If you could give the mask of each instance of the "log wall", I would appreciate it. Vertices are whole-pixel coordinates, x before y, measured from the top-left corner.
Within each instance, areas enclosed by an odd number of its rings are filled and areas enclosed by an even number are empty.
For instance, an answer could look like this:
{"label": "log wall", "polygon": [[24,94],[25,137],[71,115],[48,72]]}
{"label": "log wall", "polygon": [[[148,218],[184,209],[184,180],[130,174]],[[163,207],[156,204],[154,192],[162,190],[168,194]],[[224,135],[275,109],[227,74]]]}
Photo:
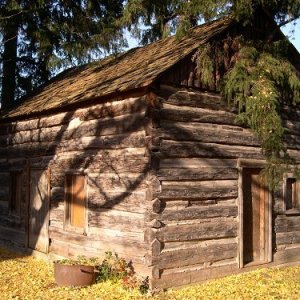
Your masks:
{"label": "log wall", "polygon": [[[181,88],[175,88],[169,85],[162,85],[157,93],[157,106],[154,115],[155,122],[152,129],[152,151],[158,162],[157,176],[159,188],[154,201],[153,210],[148,214],[148,218],[155,226],[146,234],[152,246],[152,255],[149,259],[149,263],[153,268],[153,287],[162,288],[187,284],[238,271],[239,239],[239,174],[238,161],[243,159],[263,161],[259,142],[249,129],[238,126],[235,122],[236,114],[227,107],[220,95]],[[273,219],[274,240],[273,251],[275,261],[294,254],[280,252],[291,246],[300,252],[299,235],[300,216],[288,216],[278,207],[284,207],[280,189],[274,196]],[[299,140],[299,122],[290,119],[286,124],[291,156],[300,162]]]}
{"label": "log wall", "polygon": [[[147,109],[148,101],[147,96],[140,96],[79,109],[38,118],[0,125],[0,206],[0,235],[2,239],[6,239],[26,248],[28,239],[26,227],[28,223],[27,215],[29,194],[29,182],[30,170],[37,169],[50,170],[50,191],[49,252],[63,256],[76,256],[80,254],[91,256],[103,256],[105,251],[111,250],[117,252],[120,256],[132,261],[137,270],[146,275],[148,270],[145,265],[146,245],[144,241],[145,213],[146,208],[152,204],[149,200],[150,157],[148,151],[148,138],[146,129],[148,125]],[[67,173],[76,174],[85,174],[87,179],[87,231],[83,234],[66,227],[64,223],[65,213],[65,177]],[[8,213],[9,193],[9,173],[15,169],[22,171],[24,179],[23,197],[21,216],[16,217]]]}

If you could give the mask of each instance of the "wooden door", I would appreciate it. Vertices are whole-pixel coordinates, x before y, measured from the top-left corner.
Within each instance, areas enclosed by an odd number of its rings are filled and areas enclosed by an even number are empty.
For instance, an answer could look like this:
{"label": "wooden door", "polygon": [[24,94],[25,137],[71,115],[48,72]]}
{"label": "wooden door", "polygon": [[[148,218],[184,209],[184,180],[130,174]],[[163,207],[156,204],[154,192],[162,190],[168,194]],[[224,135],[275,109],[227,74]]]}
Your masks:
{"label": "wooden door", "polygon": [[32,249],[37,250],[46,253],[48,252],[49,240],[48,232],[49,216],[49,180],[48,171],[42,170],[31,170],[30,190],[29,213],[28,245]]}
{"label": "wooden door", "polygon": [[269,215],[269,194],[262,177],[260,174],[261,169],[249,169],[243,169],[243,264],[254,263],[262,263],[268,261],[268,250],[270,238],[269,237]]}

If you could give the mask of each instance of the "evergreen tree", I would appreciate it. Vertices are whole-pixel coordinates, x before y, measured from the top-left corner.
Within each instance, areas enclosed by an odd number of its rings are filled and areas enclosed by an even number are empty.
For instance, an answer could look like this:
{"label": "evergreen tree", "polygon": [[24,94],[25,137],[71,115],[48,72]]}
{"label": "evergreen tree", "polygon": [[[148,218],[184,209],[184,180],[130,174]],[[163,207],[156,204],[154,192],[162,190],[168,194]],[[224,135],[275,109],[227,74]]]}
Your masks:
{"label": "evergreen tree", "polygon": [[[188,33],[188,29],[201,20],[207,20],[230,14],[239,24],[239,36],[234,33],[223,40],[209,43],[197,51],[194,56],[196,66],[195,70],[202,83],[208,87],[214,87],[221,92],[231,105],[239,108],[239,113],[237,121],[249,127],[255,132],[261,143],[263,153],[266,157],[267,165],[264,171],[271,188],[275,188],[284,172],[291,168],[294,162],[289,155],[284,140],[284,129],[281,117],[281,108],[283,104],[296,105],[300,102],[300,86],[299,73],[292,64],[293,60],[288,42],[280,30],[281,26],[293,21],[300,17],[300,0],[246,0],[220,1],[210,0],[162,1],[129,0],[122,19],[124,24],[130,27],[134,24],[137,33],[143,44],[162,37],[168,33],[176,32],[179,38],[183,35]],[[279,25],[274,27],[274,20]],[[294,173],[300,173],[295,168]],[[139,25],[144,24],[146,29]],[[249,32],[246,28],[252,28]]]}
{"label": "evergreen tree", "polygon": [[134,29],[136,37],[140,38],[143,45],[154,40],[159,39],[167,35],[176,32],[179,36],[186,33],[189,28],[200,21],[205,21],[228,14],[232,14],[237,20],[245,24],[253,21],[257,11],[262,10],[272,18],[278,22],[279,27],[300,17],[300,0],[233,0],[231,1],[225,0],[165,0],[161,1],[157,0],[129,0],[125,7],[122,19],[122,23],[130,29]]}
{"label": "evergreen tree", "polygon": [[120,27],[116,26],[115,20],[121,16],[123,5],[123,0],[41,0],[37,1],[25,0],[1,0],[0,5],[0,31],[2,39],[2,86],[2,95],[1,100],[2,108],[10,106],[15,98],[19,98],[48,80],[55,72],[73,64],[78,64],[89,61],[98,56],[105,51],[113,51],[120,48],[123,43]]}

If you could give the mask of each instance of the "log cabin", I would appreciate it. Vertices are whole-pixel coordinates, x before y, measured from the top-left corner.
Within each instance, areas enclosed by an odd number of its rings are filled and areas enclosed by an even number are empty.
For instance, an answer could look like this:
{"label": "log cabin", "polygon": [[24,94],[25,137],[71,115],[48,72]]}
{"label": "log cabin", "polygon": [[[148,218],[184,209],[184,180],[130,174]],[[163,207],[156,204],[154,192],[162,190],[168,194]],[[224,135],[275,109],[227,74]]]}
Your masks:
{"label": "log cabin", "polygon": [[[2,112],[0,118],[0,236],[2,242],[40,253],[70,257],[82,254],[89,256],[102,256],[108,249],[131,261],[139,274],[150,277],[151,287],[160,289],[189,284],[250,269],[254,266],[277,264],[300,260],[300,192],[298,183],[292,174],[287,174],[274,192],[268,191],[259,174],[265,163],[259,141],[250,129],[236,124],[236,113],[213,88],[203,86],[195,74],[195,63],[192,58],[198,47],[214,39],[221,39],[239,26],[232,18],[226,17],[196,27],[186,36],[179,40],[172,37],[90,64],[65,71],[13,108]],[[300,165],[300,110],[285,106],[282,111],[290,156]],[[300,70],[300,54],[291,45],[292,63]]]}

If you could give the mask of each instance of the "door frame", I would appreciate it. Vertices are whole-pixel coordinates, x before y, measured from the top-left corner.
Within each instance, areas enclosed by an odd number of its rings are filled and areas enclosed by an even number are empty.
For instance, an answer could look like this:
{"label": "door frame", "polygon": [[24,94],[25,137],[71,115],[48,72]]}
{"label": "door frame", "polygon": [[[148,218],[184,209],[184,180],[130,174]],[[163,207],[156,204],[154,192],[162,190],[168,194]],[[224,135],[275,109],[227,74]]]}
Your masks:
{"label": "door frame", "polygon": [[[26,241],[27,245],[27,248],[34,252],[36,251],[47,254],[49,253],[50,240],[49,239],[49,230],[50,212],[51,202],[50,204],[51,199],[50,194],[51,190],[50,183],[50,169],[41,168],[35,167],[31,168],[29,164],[28,171],[28,191],[27,212],[27,237]],[[32,182],[31,175],[33,171],[37,171],[46,172],[48,186],[47,187],[47,192],[48,204],[47,213],[45,217],[47,221],[46,226],[48,241],[45,252],[42,252],[36,249],[31,248],[30,245],[30,230],[31,204],[31,186]]]}
{"label": "door frame", "polygon": [[[244,210],[243,187],[243,173],[244,169],[255,169],[262,168],[266,166],[266,161],[262,160],[246,159],[238,159],[237,164],[238,172],[239,176],[238,181],[238,217],[239,221],[238,238],[238,262],[239,268],[245,267],[244,260],[244,243],[243,239],[244,233]],[[266,260],[261,262],[261,264],[272,262],[273,257],[272,248],[272,195],[269,189],[267,195],[266,208],[267,212],[265,215],[266,220],[268,223],[265,234],[268,238],[265,239],[266,243]]]}

